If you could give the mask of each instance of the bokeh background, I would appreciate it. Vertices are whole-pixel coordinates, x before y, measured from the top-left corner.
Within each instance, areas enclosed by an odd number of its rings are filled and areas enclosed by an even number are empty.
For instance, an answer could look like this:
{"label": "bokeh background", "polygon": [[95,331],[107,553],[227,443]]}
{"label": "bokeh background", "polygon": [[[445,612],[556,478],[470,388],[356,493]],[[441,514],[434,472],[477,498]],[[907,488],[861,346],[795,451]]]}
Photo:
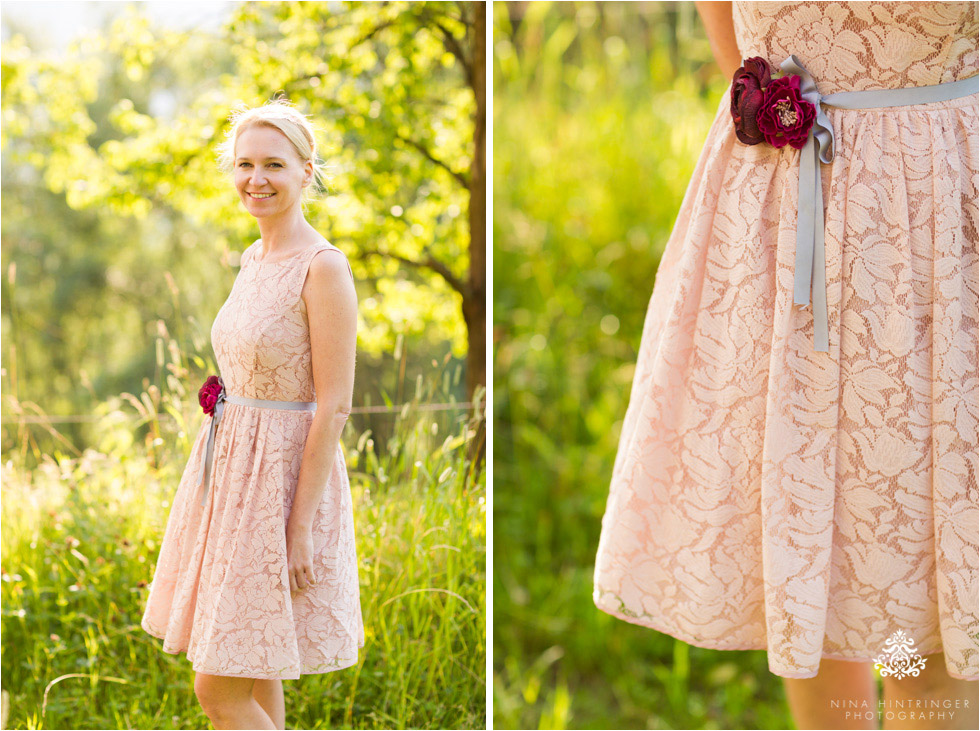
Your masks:
{"label": "bokeh background", "polygon": [[493,136],[494,540],[493,695],[495,728],[793,728],[780,679],[769,673],[765,653],[704,650],[608,616],[592,605],[592,580],[595,555],[622,419],[625,413],[645,313],[660,258],[709,127],[730,79],[721,77],[693,2],[597,3],[496,2],[493,21]]}
{"label": "bokeh background", "polygon": [[356,668],[286,682],[287,723],[300,728],[485,728],[485,476],[482,457],[485,362],[485,6],[481,3],[220,2],[216,3],[4,2],[2,12],[2,462],[2,632],[3,726],[10,728],[207,728],[192,690],[193,673],[184,655],[170,656],[138,625],[174,491],[203,418],[195,394],[206,376],[217,371],[209,339],[211,323],[234,282],[241,251],[260,236],[257,225],[242,207],[231,180],[217,170],[216,145],[226,138],[228,113],[240,102],[255,106],[283,94],[316,123],[330,177],[306,215],[311,224],[348,255],[359,285],[359,337],[354,409],[343,437],[352,484],[367,644]]}

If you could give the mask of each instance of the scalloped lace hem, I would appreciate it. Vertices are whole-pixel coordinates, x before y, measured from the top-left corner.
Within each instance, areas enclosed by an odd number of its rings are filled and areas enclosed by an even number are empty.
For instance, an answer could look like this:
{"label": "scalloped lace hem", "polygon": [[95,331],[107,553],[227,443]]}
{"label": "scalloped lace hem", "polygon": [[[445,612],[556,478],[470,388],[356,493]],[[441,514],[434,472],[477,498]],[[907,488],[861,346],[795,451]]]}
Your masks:
{"label": "scalloped lace hem", "polygon": [[[297,679],[303,675],[323,674],[352,667],[358,663],[359,656],[336,658],[331,662],[314,665],[302,665],[298,672],[293,669],[287,669],[280,671],[269,671],[269,669],[236,671],[220,668],[209,668],[187,656],[187,648],[182,646],[170,646],[166,644],[165,632],[143,623],[141,627],[150,635],[164,641],[163,651],[168,654],[175,655],[183,653],[191,664],[194,672],[225,677],[239,677],[259,680],[270,679]],[[359,642],[358,649],[363,649],[365,643]]]}

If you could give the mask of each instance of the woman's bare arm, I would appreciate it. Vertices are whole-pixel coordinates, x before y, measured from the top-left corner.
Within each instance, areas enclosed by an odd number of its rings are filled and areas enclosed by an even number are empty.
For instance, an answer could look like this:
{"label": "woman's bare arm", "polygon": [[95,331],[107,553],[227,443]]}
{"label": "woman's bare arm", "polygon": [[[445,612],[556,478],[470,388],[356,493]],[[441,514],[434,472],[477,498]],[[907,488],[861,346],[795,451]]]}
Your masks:
{"label": "woman's bare arm", "polygon": [[286,527],[287,561],[291,590],[304,590],[309,582],[319,580],[312,574],[313,552],[312,526],[325,487],[337,461],[341,434],[351,409],[354,378],[357,329],[357,301],[356,292],[343,255],[329,251],[313,255],[302,296],[307,306],[311,350],[312,370],[317,406],[306,440],[293,503]]}
{"label": "woman's bare arm", "polygon": [[706,30],[713,54],[720,69],[724,76],[730,79],[742,64],[735,37],[732,13],[732,2],[721,2],[696,0],[695,4]]}

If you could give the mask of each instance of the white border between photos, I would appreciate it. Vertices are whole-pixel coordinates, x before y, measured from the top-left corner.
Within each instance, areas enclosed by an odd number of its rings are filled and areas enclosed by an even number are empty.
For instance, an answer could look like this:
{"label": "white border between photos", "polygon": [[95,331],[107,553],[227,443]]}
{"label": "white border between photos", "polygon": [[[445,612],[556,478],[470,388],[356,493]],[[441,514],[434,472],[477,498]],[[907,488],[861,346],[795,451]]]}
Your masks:
{"label": "white border between photos", "polygon": [[493,1],[488,0],[487,6],[485,36],[486,152],[486,269],[485,279],[486,285],[486,379],[487,383],[485,417],[486,449],[485,453],[486,485],[486,568],[485,572],[486,590],[485,612],[486,674],[486,729],[493,728],[493,527],[493,413],[493,344],[493,313],[492,309],[493,275],[493,153],[493,40]]}

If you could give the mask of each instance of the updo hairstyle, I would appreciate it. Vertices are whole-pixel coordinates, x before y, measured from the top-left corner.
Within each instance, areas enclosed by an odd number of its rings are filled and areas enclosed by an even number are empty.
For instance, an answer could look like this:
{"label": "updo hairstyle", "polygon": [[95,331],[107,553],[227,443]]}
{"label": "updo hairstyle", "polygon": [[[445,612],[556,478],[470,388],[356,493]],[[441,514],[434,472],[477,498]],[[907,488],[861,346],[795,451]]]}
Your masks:
{"label": "updo hairstyle", "polygon": [[304,187],[302,195],[303,205],[314,196],[310,189],[322,190],[325,179],[325,166],[322,160],[318,157],[315,130],[305,115],[300,112],[285,98],[279,97],[259,107],[249,107],[243,103],[238,105],[227,119],[231,125],[225,135],[227,139],[218,145],[218,167],[224,172],[230,174],[234,171],[235,155],[235,147],[239,136],[250,127],[259,125],[274,128],[283,133],[293,146],[303,163],[309,161],[313,163],[313,184]]}

